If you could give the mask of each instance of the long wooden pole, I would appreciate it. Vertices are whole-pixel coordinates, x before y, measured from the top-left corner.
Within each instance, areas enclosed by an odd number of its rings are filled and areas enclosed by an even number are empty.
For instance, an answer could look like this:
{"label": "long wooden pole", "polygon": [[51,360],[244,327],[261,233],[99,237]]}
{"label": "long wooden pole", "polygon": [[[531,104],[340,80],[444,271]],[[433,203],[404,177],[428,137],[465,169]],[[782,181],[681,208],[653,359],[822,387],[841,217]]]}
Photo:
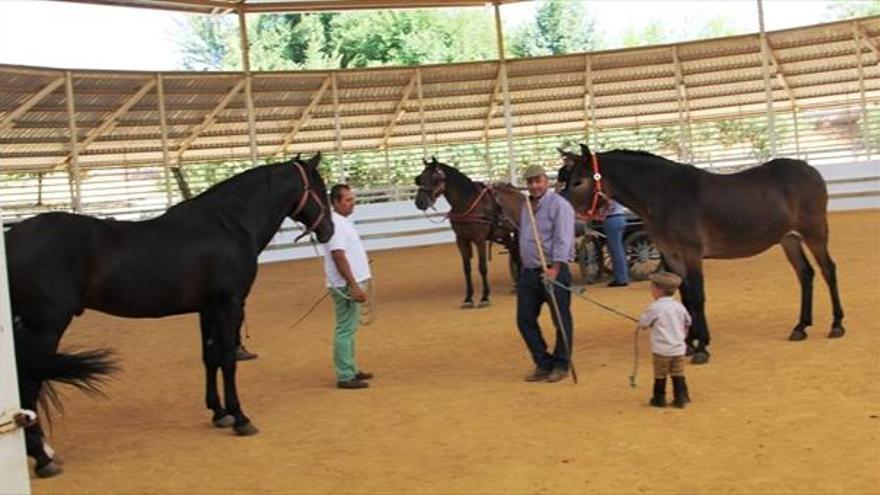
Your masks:
{"label": "long wooden pole", "polygon": [[162,73],[157,73],[156,78],[158,107],[162,148],[163,164],[167,206],[170,207],[173,202],[173,196],[171,190],[171,173],[170,156],[167,129],[167,121],[164,90],[164,81]]}
{"label": "long wooden pole", "polygon": [[776,157],[777,152],[777,142],[775,118],[774,99],[770,78],[769,65],[769,48],[765,31],[764,24],[763,4],[762,0],[757,0],[759,25],[760,33],[759,37],[761,52],[761,59],[764,78],[765,92],[767,103],[767,122],[770,141],[770,158]]}

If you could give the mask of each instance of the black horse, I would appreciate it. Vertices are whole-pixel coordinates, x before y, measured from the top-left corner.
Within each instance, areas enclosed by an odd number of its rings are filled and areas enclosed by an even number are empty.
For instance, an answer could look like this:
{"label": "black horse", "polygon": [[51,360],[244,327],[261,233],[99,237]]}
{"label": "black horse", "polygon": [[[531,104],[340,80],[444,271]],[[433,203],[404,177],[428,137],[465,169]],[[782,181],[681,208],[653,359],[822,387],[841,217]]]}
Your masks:
{"label": "black horse", "polygon": [[[296,160],[253,168],[214,186],[197,197],[179,203],[157,218],[136,222],[107,220],[67,213],[44,213],[18,224],[6,234],[6,242],[12,310],[15,317],[20,395],[23,408],[34,409],[44,379],[59,379],[83,385],[113,370],[107,353],[72,355],[57,354],[56,349],[72,318],[88,308],[123,317],[150,318],[197,312],[200,316],[203,358],[206,374],[206,406],[213,411],[213,425],[232,428],[241,436],[258,432],[242,410],[236,390],[236,340],[244,315],[245,301],[257,273],[257,257],[278,230],[286,216],[307,225],[306,232],[315,231],[320,242],[326,242],[334,234],[325,187],[317,168],[320,152],[307,161]],[[50,476],[61,471],[45,451],[39,424],[26,429],[27,454],[35,458],[37,475]],[[217,368],[223,372],[225,407],[221,403],[217,389]],[[66,367],[52,371],[52,365],[63,362]]]}
{"label": "black horse", "polygon": [[523,195],[509,184],[498,184],[490,186],[473,181],[464,174],[451,166],[441,163],[433,157],[431,162],[423,160],[425,167],[415,180],[419,187],[415,200],[416,207],[423,211],[432,206],[440,195],[444,195],[452,208],[447,215],[451,223],[462,260],[467,293],[461,308],[473,308],[473,287],[471,276],[472,245],[476,245],[478,257],[478,268],[482,279],[483,289],[479,307],[487,307],[490,303],[490,289],[487,277],[488,273],[487,258],[490,242],[497,242],[508,250],[513,274],[518,272],[520,263],[517,238],[518,216],[524,200]]}
{"label": "black horse", "polygon": [[781,244],[789,261],[795,270],[801,286],[801,308],[799,320],[789,336],[790,341],[807,338],[806,327],[812,325],[812,285],[814,271],[806,257],[802,244],[806,244],[819,265],[830,292],[834,318],[828,337],[842,337],[845,332],[842,321],[844,315],[839,296],[835,265],[828,252],[827,193],[824,181],[817,170],[800,160],[776,159],[734,174],[714,174],[690,165],[680,164],[646,152],[619,150],[594,154],[582,144],[582,155],[561,152],[570,176],[565,192],[576,210],[590,214],[601,209],[607,198],[614,198],[640,216],[669,269],[683,277],[682,300],[694,319],[687,343],[695,348],[693,362],[703,363],[709,360],[708,346],[710,337],[704,309],[705,300],[702,263],[703,258],[741,258],[756,255],[776,244]]}

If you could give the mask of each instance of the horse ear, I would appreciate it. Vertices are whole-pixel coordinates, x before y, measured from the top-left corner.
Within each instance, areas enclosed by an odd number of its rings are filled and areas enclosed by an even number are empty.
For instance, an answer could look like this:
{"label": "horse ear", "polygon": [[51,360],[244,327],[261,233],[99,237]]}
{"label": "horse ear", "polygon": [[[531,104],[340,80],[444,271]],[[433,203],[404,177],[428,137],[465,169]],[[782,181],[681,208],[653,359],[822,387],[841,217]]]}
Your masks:
{"label": "horse ear", "polygon": [[560,155],[564,156],[566,153],[564,149],[560,147],[556,147],[557,151],[561,154]]}
{"label": "horse ear", "polygon": [[580,145],[582,155],[585,156],[589,156],[592,154],[589,148],[586,144],[582,143]]}
{"label": "horse ear", "polygon": [[295,157],[294,158],[295,161],[301,161],[301,153],[297,153]]}
{"label": "horse ear", "polygon": [[309,159],[306,162],[308,166],[315,168],[320,164],[321,160],[321,152],[319,151]]}
{"label": "horse ear", "polygon": [[422,159],[424,165],[428,165],[430,163],[424,156]]}
{"label": "horse ear", "polygon": [[432,155],[431,157],[432,163],[436,165],[437,164],[439,163],[436,157],[437,156]]}

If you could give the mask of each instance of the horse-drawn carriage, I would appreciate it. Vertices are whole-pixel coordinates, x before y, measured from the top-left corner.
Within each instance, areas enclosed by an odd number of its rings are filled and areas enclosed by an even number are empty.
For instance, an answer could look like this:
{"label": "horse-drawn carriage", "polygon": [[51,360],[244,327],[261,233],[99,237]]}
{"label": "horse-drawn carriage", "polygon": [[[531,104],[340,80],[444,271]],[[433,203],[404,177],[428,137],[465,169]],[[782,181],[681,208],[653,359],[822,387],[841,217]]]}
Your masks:
{"label": "horse-drawn carriage", "polygon": [[[583,283],[592,284],[613,273],[612,260],[601,220],[589,224],[580,222],[576,231],[577,238],[576,247],[576,262],[579,268]],[[662,262],[660,254],[644,227],[642,220],[635,214],[628,212],[626,216],[626,226],[624,231],[623,242],[630,279],[635,281],[646,280],[650,274],[656,272],[660,267]]]}

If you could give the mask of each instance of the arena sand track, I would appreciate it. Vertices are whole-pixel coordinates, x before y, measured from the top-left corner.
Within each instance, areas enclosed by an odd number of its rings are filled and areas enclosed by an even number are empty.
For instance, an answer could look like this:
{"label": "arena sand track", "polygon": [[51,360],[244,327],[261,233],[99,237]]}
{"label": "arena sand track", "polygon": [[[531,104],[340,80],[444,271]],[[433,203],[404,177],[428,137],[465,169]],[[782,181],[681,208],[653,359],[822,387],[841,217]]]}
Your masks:
{"label": "arena sand track", "polygon": [[[842,340],[825,339],[831,320],[827,288],[817,275],[815,319],[808,341],[793,343],[786,340],[798,312],[797,282],[779,247],[752,259],[707,262],[708,314],[713,331],[711,364],[686,368],[694,403],[686,410],[648,408],[651,380],[647,340],[643,336],[638,387],[631,390],[632,323],[575,299],[575,361],[581,383],[523,383],[522,376],[532,368],[513,321],[514,301],[503,255],[493,259],[494,305],[487,310],[458,310],[463,287],[454,245],[372,253],[378,288],[379,320],[359,334],[358,354],[361,367],[378,375],[368,391],[335,390],[331,361],[331,308],[327,301],[297,329],[287,329],[323,293],[321,269],[316,259],[262,266],[247,308],[251,347],[261,358],[240,365],[239,386],[245,409],[262,433],[245,439],[211,427],[203,401],[203,379],[196,316],[137,321],[90,312],[77,319],[65,338],[65,348],[115,347],[125,368],[106,388],[107,399],[93,399],[76,392],[66,392],[66,414],[56,420],[50,440],[66,461],[63,477],[32,480],[34,493],[585,493],[880,493],[880,228],[880,210],[832,214],[831,251],[837,262],[848,333]],[[646,282],[621,289],[591,288],[590,295],[634,315],[650,301]]]}

